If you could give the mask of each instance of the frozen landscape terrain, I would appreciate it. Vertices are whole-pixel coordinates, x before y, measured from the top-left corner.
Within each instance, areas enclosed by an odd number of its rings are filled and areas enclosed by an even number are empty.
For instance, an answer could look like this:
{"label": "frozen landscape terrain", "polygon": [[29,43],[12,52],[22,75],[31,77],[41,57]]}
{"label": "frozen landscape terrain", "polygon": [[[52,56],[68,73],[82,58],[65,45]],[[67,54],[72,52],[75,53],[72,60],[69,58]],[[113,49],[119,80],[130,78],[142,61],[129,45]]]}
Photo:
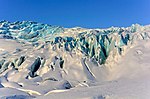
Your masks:
{"label": "frozen landscape terrain", "polygon": [[150,99],[150,31],[150,25],[143,26],[136,24],[126,28],[122,27],[113,27],[106,29],[88,29],[79,27],[69,28],[65,28],[58,26],[51,26],[51,25],[28,21],[16,22],[9,22],[4,20],[0,22],[0,98],[13,99],[11,98],[18,99],[28,99],[32,98],[47,99]]}

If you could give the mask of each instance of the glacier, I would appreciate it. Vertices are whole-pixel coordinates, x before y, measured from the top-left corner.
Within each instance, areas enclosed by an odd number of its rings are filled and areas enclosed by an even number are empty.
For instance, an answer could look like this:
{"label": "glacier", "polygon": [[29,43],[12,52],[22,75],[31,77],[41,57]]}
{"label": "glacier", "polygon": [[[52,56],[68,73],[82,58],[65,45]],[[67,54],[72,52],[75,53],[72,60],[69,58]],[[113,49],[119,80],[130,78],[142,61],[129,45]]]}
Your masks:
{"label": "glacier", "polygon": [[[89,58],[94,58],[97,62],[99,65],[104,64],[109,55],[111,51],[116,50],[117,50],[117,53],[121,55],[123,50],[123,47],[133,43],[134,41],[142,39],[149,39],[150,37],[149,33],[145,32],[143,32],[150,28],[142,26],[141,26],[137,24],[134,25],[134,24],[130,27],[126,28],[112,27],[108,29],[88,29],[84,31],[83,32],[79,30],[75,35],[75,37],[67,36],[62,36],[58,34],[65,34],[65,28],[57,26],[52,26],[50,25],[27,21],[19,22],[19,21],[12,23],[4,20],[0,22],[0,37],[2,38],[20,40],[31,42],[33,45],[37,45],[38,47],[39,42],[48,43],[52,46],[56,45],[57,49],[65,48],[64,49],[65,51],[69,51],[70,52],[77,49],[78,50],[82,52],[83,54]],[[69,33],[70,33],[74,30],[72,29],[71,28]],[[74,29],[78,31],[78,28]]]}
{"label": "glacier", "polygon": [[[143,26],[138,24],[134,24],[129,27],[112,27],[105,29],[89,29],[78,27],[70,28],[66,28],[59,26],[55,26],[29,21],[21,21],[11,22],[4,20],[0,22],[0,82],[0,86],[2,83],[2,88],[7,87],[15,88],[20,91],[26,92],[32,97],[36,97],[48,94],[52,91],[57,90],[63,90],[81,87],[86,87],[93,86],[93,84],[104,81],[107,81],[111,78],[107,77],[114,74],[110,73],[113,71],[115,67],[128,52],[139,44],[138,42],[149,41],[150,37],[150,25]],[[138,54],[143,52],[137,51]],[[46,86],[52,86],[48,88]]]}

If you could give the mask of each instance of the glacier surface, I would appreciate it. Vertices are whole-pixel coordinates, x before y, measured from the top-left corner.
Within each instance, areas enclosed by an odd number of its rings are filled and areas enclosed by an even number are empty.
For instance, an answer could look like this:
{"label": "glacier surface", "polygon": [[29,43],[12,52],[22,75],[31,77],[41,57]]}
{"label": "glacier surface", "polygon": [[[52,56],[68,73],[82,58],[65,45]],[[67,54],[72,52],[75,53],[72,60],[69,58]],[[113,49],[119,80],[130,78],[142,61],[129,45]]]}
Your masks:
{"label": "glacier surface", "polygon": [[[78,27],[70,28],[66,28],[58,26],[53,26],[46,24],[39,23],[30,21],[14,22],[9,22],[4,20],[0,22],[0,83],[0,87],[4,88],[6,87],[15,88],[9,90],[17,90],[25,92],[27,97],[36,97],[46,95],[53,93],[61,92],[67,91],[65,89],[70,89],[83,87],[84,88],[97,85],[95,83],[100,83],[106,81],[112,80],[115,73],[112,73],[113,69],[129,51],[137,46],[141,42],[145,41],[149,41],[150,37],[150,25],[142,26],[138,24],[134,24],[130,27],[125,28],[123,27],[113,27],[106,29],[89,29]],[[143,54],[139,49],[136,53]],[[103,99],[103,96],[98,96],[100,97]],[[52,87],[46,87],[50,85]],[[109,77],[111,74],[112,78]],[[25,95],[21,94],[18,96]]]}

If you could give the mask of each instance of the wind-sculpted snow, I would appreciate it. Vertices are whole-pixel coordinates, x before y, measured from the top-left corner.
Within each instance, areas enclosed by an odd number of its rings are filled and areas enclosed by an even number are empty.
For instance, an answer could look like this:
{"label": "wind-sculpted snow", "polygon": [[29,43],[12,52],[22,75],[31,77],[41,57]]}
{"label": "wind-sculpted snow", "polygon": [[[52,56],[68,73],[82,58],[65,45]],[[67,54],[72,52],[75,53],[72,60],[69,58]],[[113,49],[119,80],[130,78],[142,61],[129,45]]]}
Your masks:
{"label": "wind-sculpted snow", "polygon": [[[113,66],[121,57],[125,55],[128,50],[136,46],[137,42],[142,41],[146,41],[150,39],[150,26],[141,26],[137,24],[131,26],[126,28],[122,27],[113,27],[106,29],[87,29],[78,27],[72,28],[65,28],[57,26],[53,26],[29,21],[15,22],[1,21],[0,24],[0,84],[2,88],[5,87],[16,88],[21,91],[26,92],[33,96],[40,95],[44,95],[49,93],[53,93],[54,88],[56,90],[69,89],[75,87],[86,87],[90,86],[89,82],[94,82],[108,79],[107,78],[106,75],[108,75],[109,67]],[[141,54],[143,52],[137,51]]]}

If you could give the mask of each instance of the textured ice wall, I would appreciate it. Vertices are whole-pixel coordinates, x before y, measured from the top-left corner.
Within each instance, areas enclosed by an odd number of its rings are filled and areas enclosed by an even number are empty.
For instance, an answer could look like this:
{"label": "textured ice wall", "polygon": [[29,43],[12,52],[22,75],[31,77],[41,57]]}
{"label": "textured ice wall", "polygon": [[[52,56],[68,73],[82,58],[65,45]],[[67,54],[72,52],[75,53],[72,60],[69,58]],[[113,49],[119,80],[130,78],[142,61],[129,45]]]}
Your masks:
{"label": "textured ice wall", "polygon": [[[67,51],[80,50],[83,54],[89,58],[94,58],[97,62],[99,65],[104,64],[106,60],[110,54],[110,52],[112,52],[114,56],[113,57],[117,54],[121,55],[123,53],[124,49],[125,46],[129,46],[133,44],[138,40],[150,39],[149,27],[144,27],[137,24],[127,28],[122,28],[114,27],[107,29],[94,29],[86,32],[80,33],[78,33],[76,37],[64,37],[58,36],[60,37],[55,37],[53,41],[50,43],[53,45],[57,45],[58,50],[59,49],[64,48],[66,52]],[[115,52],[116,51],[118,52]]]}
{"label": "textured ice wall", "polygon": [[1,21],[0,24],[0,38],[13,39],[21,39],[26,40],[32,42],[38,41],[38,40],[42,39],[51,38],[53,34],[63,32],[63,28],[58,26],[53,26],[45,24],[38,23],[36,22],[26,21],[18,22],[20,21],[14,22],[13,23],[3,20],[5,21]]}
{"label": "textured ice wall", "polygon": [[[125,28],[113,27],[106,29],[86,29],[88,30],[84,29],[86,31],[77,30],[80,28],[75,28],[73,29],[75,30],[70,29],[70,31],[66,33],[69,35],[65,36],[61,36],[69,29],[67,29],[57,26],[52,26],[50,25],[27,21],[20,22],[16,22],[12,23],[7,21],[1,21],[0,24],[0,37],[3,38],[9,39],[22,40],[30,42],[38,45],[38,43],[42,41],[44,44],[48,44],[53,47],[51,48],[54,50],[58,49],[63,49],[66,51],[70,52],[78,50],[82,52],[82,54],[86,57],[95,59],[96,63],[101,65],[105,63],[111,52],[112,57],[115,57],[115,55],[121,55],[124,50],[123,48],[126,46],[131,45],[137,40],[144,39],[149,39],[150,37],[150,26],[141,26],[137,24],[133,25],[130,27]],[[68,36],[74,31],[76,36]]]}

